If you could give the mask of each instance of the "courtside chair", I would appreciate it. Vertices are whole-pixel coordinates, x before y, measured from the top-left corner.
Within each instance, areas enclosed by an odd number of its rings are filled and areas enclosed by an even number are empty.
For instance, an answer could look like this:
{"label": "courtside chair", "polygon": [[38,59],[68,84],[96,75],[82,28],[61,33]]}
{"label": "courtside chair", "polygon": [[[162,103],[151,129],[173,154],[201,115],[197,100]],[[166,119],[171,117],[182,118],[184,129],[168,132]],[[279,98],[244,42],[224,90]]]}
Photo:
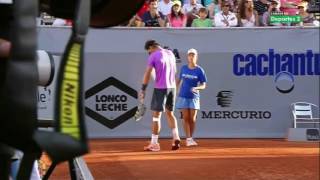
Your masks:
{"label": "courtside chair", "polygon": [[[315,128],[316,124],[320,124],[319,111],[319,107],[316,105],[311,103],[305,102],[296,102],[291,104],[292,113],[294,118],[294,128],[297,128],[297,124],[301,123],[308,124],[313,123]],[[319,117],[314,117],[315,113]],[[316,113],[317,111],[319,113]]]}

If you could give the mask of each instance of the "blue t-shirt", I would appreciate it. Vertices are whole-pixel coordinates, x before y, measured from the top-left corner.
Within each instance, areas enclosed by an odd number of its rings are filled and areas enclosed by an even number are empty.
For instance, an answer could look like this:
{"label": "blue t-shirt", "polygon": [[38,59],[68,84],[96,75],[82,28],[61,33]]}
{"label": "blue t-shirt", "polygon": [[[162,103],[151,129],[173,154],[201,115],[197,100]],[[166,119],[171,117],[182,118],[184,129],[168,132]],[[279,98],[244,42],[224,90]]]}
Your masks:
{"label": "blue t-shirt", "polygon": [[200,84],[207,82],[206,74],[205,73],[203,69],[199,66],[195,67],[194,69],[190,69],[187,65],[183,65],[185,66],[182,66],[179,77],[182,82],[180,89],[179,97],[187,98],[191,99],[200,97],[200,95],[201,94],[192,92],[192,88],[195,87],[196,87]]}
{"label": "blue t-shirt", "polygon": [[[146,27],[160,27],[160,25],[158,19],[156,17],[152,17],[150,13],[150,11],[148,11],[144,13],[142,19],[142,20],[145,24]],[[159,11],[159,15],[162,20],[165,20],[165,16],[160,12]]]}

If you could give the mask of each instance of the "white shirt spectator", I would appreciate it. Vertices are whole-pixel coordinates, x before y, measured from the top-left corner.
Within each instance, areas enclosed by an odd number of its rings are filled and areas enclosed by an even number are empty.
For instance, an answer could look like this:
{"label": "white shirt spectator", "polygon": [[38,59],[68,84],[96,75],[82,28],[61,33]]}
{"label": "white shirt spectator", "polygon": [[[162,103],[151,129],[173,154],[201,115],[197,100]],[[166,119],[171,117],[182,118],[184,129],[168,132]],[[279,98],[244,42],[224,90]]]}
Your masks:
{"label": "white shirt spectator", "polygon": [[173,5],[173,2],[170,0],[169,3],[167,3],[164,1],[159,2],[158,6],[158,10],[164,15],[166,16],[171,13],[171,9]]}
{"label": "white shirt spectator", "polygon": [[218,27],[232,27],[237,26],[238,22],[237,18],[235,14],[229,11],[227,15],[223,14],[222,10],[221,12],[217,13],[215,16],[214,20],[215,22],[215,26]]}
{"label": "white shirt spectator", "polygon": [[56,18],[53,23],[52,26],[66,26],[67,24],[66,25],[66,20],[58,18]]}
{"label": "white shirt spectator", "polygon": [[255,25],[255,21],[256,21],[254,13],[250,18],[250,20],[245,19],[241,19],[242,28],[243,27],[254,27]]}
{"label": "white shirt spectator", "polygon": [[198,11],[202,6],[203,8],[202,4],[196,3],[195,5],[191,5],[189,2],[188,4],[184,4],[182,10],[183,14],[184,12],[185,14],[190,12],[193,11],[194,8]]}

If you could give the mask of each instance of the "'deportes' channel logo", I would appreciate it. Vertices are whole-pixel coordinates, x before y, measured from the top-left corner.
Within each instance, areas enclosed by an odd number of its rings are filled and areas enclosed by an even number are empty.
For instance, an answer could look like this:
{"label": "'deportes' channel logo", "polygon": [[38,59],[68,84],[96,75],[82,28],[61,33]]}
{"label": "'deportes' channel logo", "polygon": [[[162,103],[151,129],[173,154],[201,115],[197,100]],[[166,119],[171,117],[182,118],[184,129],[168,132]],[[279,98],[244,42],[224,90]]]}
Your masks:
{"label": "'deportes' channel logo", "polygon": [[134,116],[137,109],[137,98],[138,94],[137,91],[127,85],[114,77],[110,77],[105,80],[99,83],[85,92],[86,105],[85,109],[88,116],[105,126],[111,129],[114,129]]}
{"label": "'deportes' channel logo", "polygon": [[295,76],[320,76],[320,53],[315,53],[311,50],[306,50],[306,52],[300,53],[290,53],[280,54],[274,51],[274,49],[269,49],[268,54],[237,54],[233,56],[233,71],[234,75],[239,76],[274,76],[274,81],[276,88],[279,92],[284,94],[289,93],[294,90],[295,84]]}

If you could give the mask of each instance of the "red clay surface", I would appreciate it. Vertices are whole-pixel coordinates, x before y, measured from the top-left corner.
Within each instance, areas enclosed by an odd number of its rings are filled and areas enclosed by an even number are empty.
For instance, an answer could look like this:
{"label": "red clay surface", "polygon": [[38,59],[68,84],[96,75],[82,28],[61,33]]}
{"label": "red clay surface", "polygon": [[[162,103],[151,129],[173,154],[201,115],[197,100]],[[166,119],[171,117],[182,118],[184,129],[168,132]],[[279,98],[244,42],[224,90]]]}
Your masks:
{"label": "red clay surface", "polygon": [[[170,139],[161,139],[160,142],[162,150],[159,152],[143,152],[143,147],[148,141],[144,139],[112,139],[108,140],[90,140],[91,153],[84,157],[95,179],[100,180],[137,180],[144,179],[161,180],[165,179],[169,180],[173,179],[190,180],[202,180],[206,179],[215,180],[319,180],[319,157],[319,143],[311,142],[290,142],[280,139],[198,139],[199,147],[189,148],[183,146],[179,151],[170,151]],[[61,164],[55,170],[50,179],[58,179],[56,180],[70,179],[68,172],[68,168],[66,164]]]}

